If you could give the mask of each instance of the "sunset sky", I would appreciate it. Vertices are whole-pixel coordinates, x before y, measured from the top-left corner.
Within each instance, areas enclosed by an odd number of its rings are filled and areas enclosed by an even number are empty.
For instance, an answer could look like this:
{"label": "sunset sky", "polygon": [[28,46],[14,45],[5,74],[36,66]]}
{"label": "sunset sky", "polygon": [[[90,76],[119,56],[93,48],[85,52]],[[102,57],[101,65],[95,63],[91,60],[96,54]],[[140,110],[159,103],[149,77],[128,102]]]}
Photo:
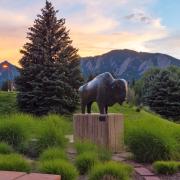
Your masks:
{"label": "sunset sky", "polygon": [[[79,54],[82,56],[91,56],[101,54],[114,49],[131,49],[139,51],[156,52],[166,53],[180,59],[180,0],[52,0],[53,5],[59,10],[58,17],[62,17],[66,19],[67,28],[70,29],[70,35],[74,46],[79,49]],[[21,55],[19,51],[23,45],[27,41],[26,38],[27,28],[33,25],[34,20],[39,13],[41,8],[45,6],[45,0],[0,0],[0,62],[6,60],[17,65]]]}

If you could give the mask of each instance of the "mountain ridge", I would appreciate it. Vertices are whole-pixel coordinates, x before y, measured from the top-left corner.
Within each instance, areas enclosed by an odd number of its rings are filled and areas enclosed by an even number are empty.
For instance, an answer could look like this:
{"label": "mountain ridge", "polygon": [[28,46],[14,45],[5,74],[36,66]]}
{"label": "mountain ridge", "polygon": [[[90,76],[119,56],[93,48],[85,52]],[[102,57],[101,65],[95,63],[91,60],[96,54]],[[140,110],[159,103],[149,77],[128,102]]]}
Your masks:
{"label": "mountain ridge", "polygon": [[102,55],[85,57],[81,58],[80,67],[81,65],[81,71],[83,75],[84,78],[87,79],[91,76],[95,76],[96,75],[107,71],[111,73],[117,78],[124,78],[127,80],[139,79],[142,75],[145,72],[149,69],[153,67],[155,67],[164,68],[172,65],[179,66],[180,66],[180,60],[168,55],[160,53],[138,52],[137,52],[133,50],[125,49],[121,49],[123,50],[113,50],[103,54]]}

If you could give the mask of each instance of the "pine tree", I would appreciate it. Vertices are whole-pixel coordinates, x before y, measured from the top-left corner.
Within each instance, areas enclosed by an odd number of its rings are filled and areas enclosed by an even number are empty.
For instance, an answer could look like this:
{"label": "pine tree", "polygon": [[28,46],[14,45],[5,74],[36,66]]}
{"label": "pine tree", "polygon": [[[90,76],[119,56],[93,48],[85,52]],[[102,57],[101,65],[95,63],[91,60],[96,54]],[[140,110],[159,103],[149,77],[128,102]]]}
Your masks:
{"label": "pine tree", "polygon": [[[166,69],[160,70],[156,75],[155,73],[153,77],[149,83],[144,83],[147,85],[145,86],[144,87],[144,95],[143,93],[144,98],[144,102],[155,112],[167,118],[175,120],[180,120],[180,72],[180,68],[176,67],[171,67]],[[152,74],[149,74],[149,80],[151,76],[152,78]],[[146,81],[148,78],[147,76]]]}
{"label": "pine tree", "polygon": [[61,113],[61,114],[73,112],[76,108],[78,104],[79,99],[78,94],[78,88],[81,84],[82,80],[79,68],[79,61],[78,50],[72,46],[72,41],[69,36],[69,32],[65,26],[65,18],[57,19],[56,14],[58,13],[49,1],[46,1],[45,7],[41,10],[42,14],[38,15],[37,14],[37,18],[34,22],[34,26],[30,27],[28,32],[27,37],[29,41],[24,45],[21,51],[23,55],[22,59],[19,62],[22,67],[20,71],[20,76],[16,81],[18,93],[17,100],[20,109],[24,112],[32,113],[36,115],[44,115],[52,112],[55,113]]}

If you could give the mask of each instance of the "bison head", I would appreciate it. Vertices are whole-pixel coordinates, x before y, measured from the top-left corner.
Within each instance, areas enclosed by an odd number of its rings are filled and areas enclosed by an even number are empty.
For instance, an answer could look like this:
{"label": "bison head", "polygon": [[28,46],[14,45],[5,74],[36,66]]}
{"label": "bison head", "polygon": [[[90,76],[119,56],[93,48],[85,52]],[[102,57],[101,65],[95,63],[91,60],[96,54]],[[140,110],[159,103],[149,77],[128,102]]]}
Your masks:
{"label": "bison head", "polygon": [[122,79],[118,79],[114,80],[111,86],[113,92],[113,96],[115,99],[120,105],[126,100],[128,91],[128,86],[126,80]]}

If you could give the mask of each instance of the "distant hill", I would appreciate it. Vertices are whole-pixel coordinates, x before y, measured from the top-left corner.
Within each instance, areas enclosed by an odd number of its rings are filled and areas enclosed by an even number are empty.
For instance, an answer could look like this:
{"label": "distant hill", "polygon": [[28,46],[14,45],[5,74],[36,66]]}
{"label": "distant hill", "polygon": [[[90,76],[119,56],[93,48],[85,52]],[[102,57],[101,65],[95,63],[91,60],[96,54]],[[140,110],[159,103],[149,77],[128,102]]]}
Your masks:
{"label": "distant hill", "polygon": [[15,78],[19,75],[19,72],[18,67],[15,66],[7,61],[4,61],[0,63],[0,87],[2,86],[3,82],[7,81],[8,80],[13,82]]}
{"label": "distant hill", "polygon": [[171,65],[180,66],[180,60],[177,59],[168,55],[163,54],[159,53],[154,53],[138,52],[126,49],[122,50],[113,50],[109,52],[99,56],[90,57],[86,57],[81,59],[81,70],[83,75],[86,80],[91,75],[93,76],[107,71],[112,73],[115,77],[119,78],[123,78],[130,81],[134,79],[139,79],[144,72],[153,67],[165,68]]}

